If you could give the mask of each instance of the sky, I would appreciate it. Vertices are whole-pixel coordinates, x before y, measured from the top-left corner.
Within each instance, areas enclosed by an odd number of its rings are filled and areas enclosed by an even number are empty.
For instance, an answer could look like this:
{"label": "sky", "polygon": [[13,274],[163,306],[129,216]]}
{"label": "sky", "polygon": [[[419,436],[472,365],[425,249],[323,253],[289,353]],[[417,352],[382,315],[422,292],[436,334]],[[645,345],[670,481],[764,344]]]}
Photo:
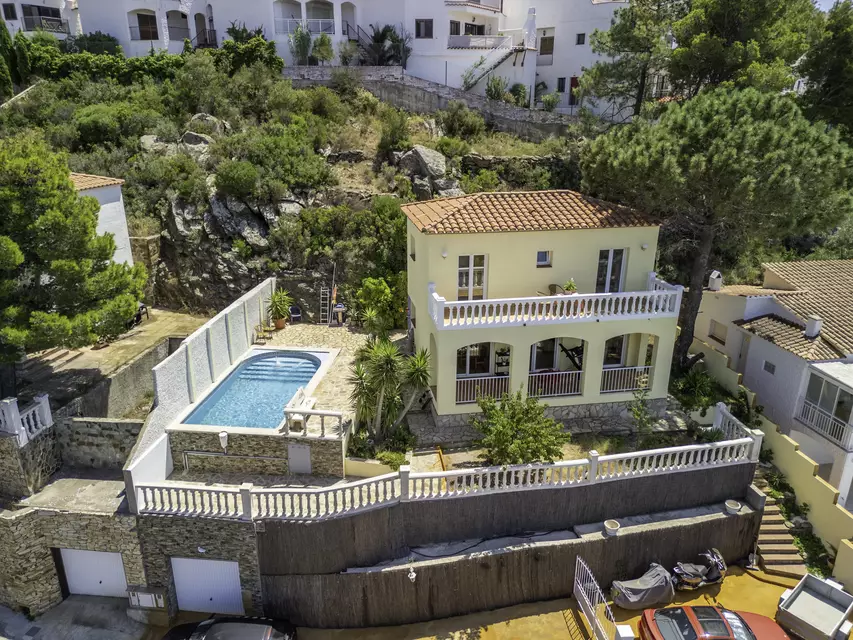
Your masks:
{"label": "sky", "polygon": [[826,10],[830,9],[832,5],[833,5],[835,0],[817,0],[817,4],[821,9]]}

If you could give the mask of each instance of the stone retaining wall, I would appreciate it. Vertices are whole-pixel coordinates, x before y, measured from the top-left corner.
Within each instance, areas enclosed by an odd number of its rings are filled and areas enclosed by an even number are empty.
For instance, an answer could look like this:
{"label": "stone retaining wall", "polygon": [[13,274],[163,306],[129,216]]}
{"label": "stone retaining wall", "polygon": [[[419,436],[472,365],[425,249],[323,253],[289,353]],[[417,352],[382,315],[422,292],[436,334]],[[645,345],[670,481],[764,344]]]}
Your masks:
{"label": "stone retaining wall", "polygon": [[72,467],[121,470],[131,450],[144,423],[143,420],[98,418],[71,418],[60,421],[55,427],[62,463]]}
{"label": "stone retaining wall", "polygon": [[28,495],[27,482],[22,464],[16,435],[5,433],[0,433],[0,498],[15,499]]}
{"label": "stone retaining wall", "polygon": [[[479,112],[492,127],[534,141],[542,140],[550,136],[564,135],[567,125],[578,119],[555,112],[525,109],[499,101],[493,101],[479,95],[407,75],[400,67],[350,67],[351,70],[361,75],[363,86],[382,101],[414,113],[431,113],[446,108],[451,101],[458,101]],[[333,67],[290,67],[283,70],[283,74],[293,80],[294,86],[299,87],[317,84],[329,84]]]}
{"label": "stone retaining wall", "polygon": [[17,437],[4,433],[0,433],[0,498],[17,499],[28,496],[45,486],[54,472],[58,470],[60,463],[59,453],[54,428],[44,430],[33,438],[22,447],[18,447]]}
{"label": "stone retaining wall", "polygon": [[[309,438],[276,434],[260,435],[238,433],[232,430],[229,434],[227,454],[214,456],[189,456],[189,466],[194,471],[205,471],[215,473],[246,473],[284,475],[288,474],[288,444],[308,445],[311,449],[312,474],[339,477],[344,477],[344,443],[341,439],[321,438]],[[169,439],[175,472],[184,470],[183,452],[205,452],[224,454],[217,432],[183,431],[169,429]]]}
{"label": "stone retaining wall", "polygon": [[170,615],[177,613],[177,603],[170,557],[234,561],[238,562],[245,611],[247,615],[263,615],[263,602],[257,556],[254,526],[251,522],[197,518],[181,516],[139,516],[138,521],[138,530],[143,552],[143,562],[149,588],[166,588]]}

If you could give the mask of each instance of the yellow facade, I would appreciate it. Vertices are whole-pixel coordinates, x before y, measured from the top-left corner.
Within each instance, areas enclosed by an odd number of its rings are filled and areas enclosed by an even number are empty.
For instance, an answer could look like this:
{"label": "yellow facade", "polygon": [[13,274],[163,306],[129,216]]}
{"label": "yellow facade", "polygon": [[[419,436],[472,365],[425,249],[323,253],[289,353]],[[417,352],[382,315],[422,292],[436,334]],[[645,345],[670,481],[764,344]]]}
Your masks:
{"label": "yellow facade", "polygon": [[[529,323],[523,326],[504,326],[499,322],[473,326],[439,328],[430,313],[430,283],[437,294],[449,302],[458,300],[459,256],[485,256],[483,300],[529,298],[534,302],[549,295],[549,285],[563,285],[570,279],[574,280],[578,295],[596,293],[600,250],[624,250],[621,292],[649,290],[649,275],[654,269],[659,228],[654,227],[462,234],[424,234],[409,220],[408,225],[408,289],[416,345],[430,349],[433,362],[433,387],[438,415],[470,413],[478,410],[476,404],[460,404],[456,402],[457,350],[476,343],[492,343],[510,346],[509,388],[526,390],[531,369],[531,346],[557,337],[569,345],[584,341],[579,394],[555,395],[542,399],[550,405],[557,406],[628,401],[634,396],[632,391],[601,393],[605,344],[610,337],[625,336],[622,367],[652,364],[649,398],[666,398],[672,349],[676,333],[677,312],[576,318],[544,324]],[[544,251],[550,252],[550,266],[537,266],[537,253]],[[561,350],[557,355],[557,370],[566,365],[566,354]]]}

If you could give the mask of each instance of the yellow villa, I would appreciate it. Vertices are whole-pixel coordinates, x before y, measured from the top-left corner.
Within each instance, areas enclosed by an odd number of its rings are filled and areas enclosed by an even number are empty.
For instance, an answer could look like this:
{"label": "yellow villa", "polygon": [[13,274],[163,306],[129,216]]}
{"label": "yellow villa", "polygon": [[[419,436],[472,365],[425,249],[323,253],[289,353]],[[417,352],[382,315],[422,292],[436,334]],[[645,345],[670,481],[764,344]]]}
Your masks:
{"label": "yellow villa", "polygon": [[549,414],[584,431],[626,423],[626,406],[637,389],[646,388],[654,411],[665,409],[671,359],[682,289],[659,280],[654,271],[659,225],[650,216],[570,191],[542,191],[538,192],[484,193],[408,204],[402,207],[408,219],[408,283],[410,326],[417,347],[426,347],[432,355],[433,414],[438,426],[464,425],[477,409],[477,394],[499,395],[510,390],[541,398],[549,405]]}

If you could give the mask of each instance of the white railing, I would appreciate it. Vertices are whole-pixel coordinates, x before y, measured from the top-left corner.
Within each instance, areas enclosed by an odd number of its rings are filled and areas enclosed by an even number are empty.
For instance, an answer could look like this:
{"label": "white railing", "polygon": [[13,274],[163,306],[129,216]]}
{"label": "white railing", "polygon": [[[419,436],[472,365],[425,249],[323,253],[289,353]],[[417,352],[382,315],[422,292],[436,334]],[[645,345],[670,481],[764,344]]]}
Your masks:
{"label": "white railing", "polygon": [[[295,407],[285,407],[284,412],[284,419],[278,428],[280,432],[307,437],[319,437],[342,438],[345,434],[343,423],[343,413],[339,411],[319,409],[311,409]],[[312,416],[317,418],[320,423],[319,434],[309,430],[309,420]],[[329,422],[331,428],[327,428],[327,421]]]}
{"label": "white railing", "polygon": [[498,11],[502,8],[500,0],[445,0],[445,5],[449,6],[464,5],[478,5],[491,10]]}
{"label": "white railing", "polygon": [[528,396],[535,397],[546,397],[580,395],[582,392],[582,371],[568,371],[564,372],[540,373],[530,373],[528,379]]}
{"label": "white railing", "polygon": [[803,398],[796,418],[804,424],[843,448],[849,451],[853,450],[853,427],[822,409],[817,405]]}
{"label": "white railing", "polygon": [[19,447],[23,447],[31,440],[54,424],[47,394],[35,395],[33,403],[23,409],[19,409],[17,398],[7,398],[0,401],[0,432],[16,434]]}
{"label": "white railing", "polygon": [[716,410],[712,427],[721,430],[726,440],[733,440],[752,436],[753,432],[744,425],[732,414],[724,403],[721,402],[716,404]]}
{"label": "white railing", "polygon": [[312,34],[317,34],[322,33],[331,34],[335,34],[335,23],[334,19],[291,19],[275,18],[275,33],[289,35],[295,33],[299,25],[306,29]]}
{"label": "white railing", "polygon": [[166,484],[153,484],[141,483],[136,485],[137,497],[137,507],[140,513],[215,517],[224,518],[246,518],[240,487],[211,487],[199,485],[172,483]]}
{"label": "white railing", "polygon": [[602,393],[609,393],[626,392],[650,388],[650,380],[653,367],[649,366],[637,366],[635,367],[626,367],[606,368],[602,370],[601,385],[600,389]]}
{"label": "white railing", "polygon": [[489,396],[498,398],[509,391],[509,376],[483,376],[485,377],[462,378],[457,378],[456,383],[456,404],[463,404],[474,403],[479,396]]}
{"label": "white railing", "polygon": [[677,318],[681,295],[680,287],[675,290],[661,290],[634,292],[591,294],[584,294],[462,301],[449,301],[435,293],[434,284],[429,284],[428,311],[438,329],[461,329],[487,327],[540,325],[613,320],[658,318]]}
{"label": "white railing", "polygon": [[594,635],[595,640],[615,640],[617,629],[614,616],[600,587],[594,575],[579,555],[576,560],[573,594]]}
{"label": "white railing", "polygon": [[512,36],[493,36],[461,35],[450,35],[448,39],[448,48],[467,48],[490,49],[510,49],[513,45],[513,40]]}
{"label": "white railing", "polygon": [[360,481],[323,488],[305,489],[253,489],[252,494],[252,513],[254,518],[267,519],[311,520],[326,518],[396,502],[399,500],[400,480],[397,472]]}
{"label": "white railing", "polygon": [[504,492],[562,488],[704,469],[757,461],[763,434],[744,429],[750,436],[716,443],[666,448],[629,453],[601,456],[595,451],[590,451],[587,458],[562,462],[455,470],[413,474],[406,465],[397,472],[350,483],[344,483],[322,488],[257,488],[248,483],[237,487],[215,487],[167,482],[136,484],[136,498],[140,513],[217,517],[248,520],[253,519],[319,520],[406,501],[449,499]]}

